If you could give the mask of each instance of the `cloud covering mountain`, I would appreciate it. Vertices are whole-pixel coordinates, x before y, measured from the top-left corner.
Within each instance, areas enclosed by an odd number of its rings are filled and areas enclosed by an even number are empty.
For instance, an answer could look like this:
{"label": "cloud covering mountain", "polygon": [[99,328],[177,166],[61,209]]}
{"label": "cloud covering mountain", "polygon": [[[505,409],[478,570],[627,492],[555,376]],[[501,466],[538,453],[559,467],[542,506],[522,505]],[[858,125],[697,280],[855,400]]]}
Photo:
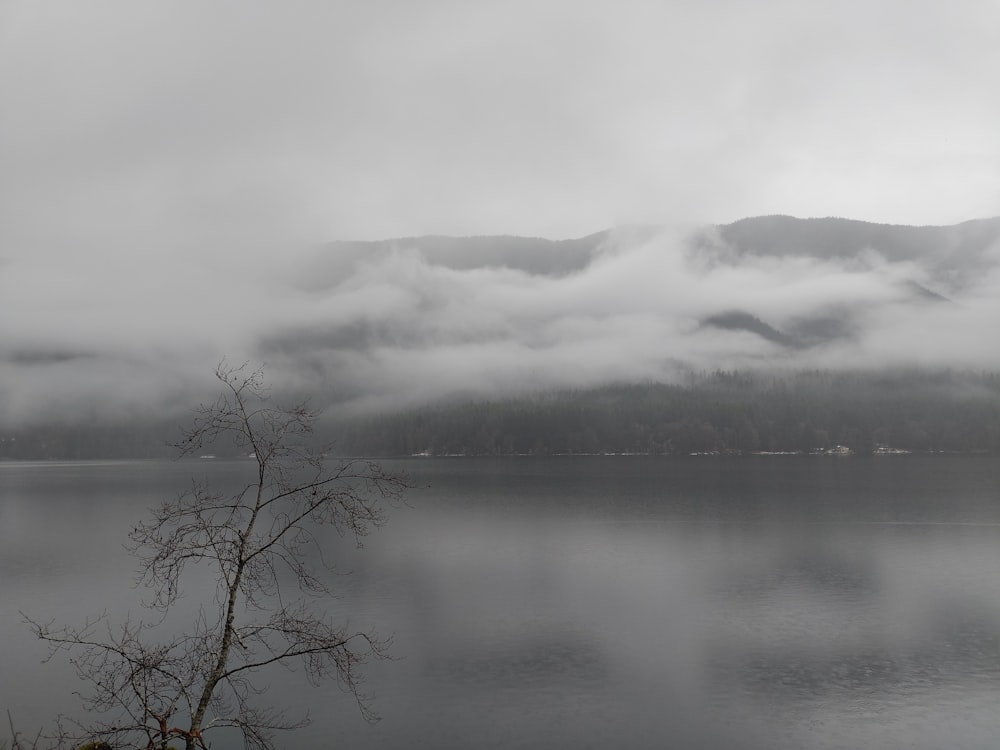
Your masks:
{"label": "cloud covering mountain", "polygon": [[[769,216],[705,229],[706,224],[778,212],[939,226],[996,213],[1000,200],[1000,97],[995,96],[1000,5],[976,0],[920,5],[905,1],[622,3],[609,0],[493,3],[429,2],[158,3],[54,0],[0,4],[0,424],[178,410],[213,390],[210,371],[221,355],[270,363],[272,378],[345,408],[365,411],[450,396],[639,378],[670,379],[685,368],[873,366],[897,362],[993,367],[997,280],[996,221],[929,228]],[[417,238],[294,250],[335,239]]]}
{"label": "cloud covering mountain", "polygon": [[355,412],[381,411],[458,396],[496,396],[551,387],[587,387],[611,381],[673,380],[689,370],[724,368],[875,368],[897,365],[1000,369],[1000,350],[992,343],[1000,316],[1000,218],[945,227],[897,227],[836,219],[808,220],[766,216],[719,227],[626,227],[564,242],[512,237],[417,238],[368,243],[338,243],[278,259],[217,262],[147,258],[133,263],[95,255],[53,268],[24,258],[0,264],[0,291],[6,312],[0,321],[0,417],[11,424],[66,417],[81,419],[174,411],[211,392],[210,371],[221,356],[267,363],[275,384],[313,394],[322,404]]}

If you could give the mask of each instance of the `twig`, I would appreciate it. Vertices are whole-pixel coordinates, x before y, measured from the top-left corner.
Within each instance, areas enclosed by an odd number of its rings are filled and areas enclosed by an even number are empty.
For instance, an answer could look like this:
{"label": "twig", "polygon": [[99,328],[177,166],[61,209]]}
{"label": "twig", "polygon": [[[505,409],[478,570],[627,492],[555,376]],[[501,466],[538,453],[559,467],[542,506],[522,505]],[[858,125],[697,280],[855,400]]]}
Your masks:
{"label": "twig", "polygon": [[12,743],[11,750],[20,750],[20,743],[18,738],[18,734],[15,730],[13,722],[11,713],[9,709],[5,712],[7,713],[8,721],[12,738]]}

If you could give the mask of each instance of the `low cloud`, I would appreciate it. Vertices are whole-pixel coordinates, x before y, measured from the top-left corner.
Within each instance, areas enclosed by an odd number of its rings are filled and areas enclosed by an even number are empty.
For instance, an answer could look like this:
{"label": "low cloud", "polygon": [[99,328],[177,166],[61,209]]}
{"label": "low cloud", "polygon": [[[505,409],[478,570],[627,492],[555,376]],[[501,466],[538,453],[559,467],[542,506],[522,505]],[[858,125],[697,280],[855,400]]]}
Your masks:
{"label": "low cloud", "polygon": [[5,420],[20,423],[57,418],[93,419],[173,412],[212,392],[211,370],[221,357],[266,363],[275,385],[312,395],[326,407],[351,412],[383,411],[457,397],[499,397],[547,388],[588,387],[611,381],[675,380],[687,371],[721,368],[875,368],[898,365],[991,369],[1000,367],[1000,352],[990,344],[1000,312],[1000,271],[995,267],[944,297],[926,293],[946,286],[919,260],[890,261],[874,250],[827,258],[740,253],[714,235],[707,245],[692,228],[620,230],[599,236],[574,270],[542,271],[501,265],[495,252],[486,265],[437,259],[422,240],[375,244],[352,254],[335,245],[281,261],[213,262],[74,262],[55,268],[16,259],[4,265],[0,290],[9,311],[0,325],[0,409]]}

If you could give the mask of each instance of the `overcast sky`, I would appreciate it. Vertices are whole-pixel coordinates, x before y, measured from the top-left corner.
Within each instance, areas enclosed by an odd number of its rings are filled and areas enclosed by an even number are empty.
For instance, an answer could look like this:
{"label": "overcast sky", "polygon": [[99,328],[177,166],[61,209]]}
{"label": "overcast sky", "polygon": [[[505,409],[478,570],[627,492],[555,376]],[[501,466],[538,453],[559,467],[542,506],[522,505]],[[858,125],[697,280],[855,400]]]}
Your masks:
{"label": "overcast sky", "polygon": [[52,1],[0,1],[0,255],[77,253],[82,250],[219,253],[333,239],[370,239],[427,234],[519,234],[564,239],[622,223],[727,222],[749,215],[839,216],[892,223],[947,224],[1000,212],[1000,5],[994,0],[866,0],[860,1],[744,0],[401,2]]}
{"label": "overcast sky", "polygon": [[[140,403],[184,398],[184,383],[209,372],[221,355],[259,357],[261,342],[318,325],[379,324],[404,342],[322,362],[324,376],[341,378],[377,401],[393,394],[432,398],[461,386],[488,394],[497,383],[586,384],[612,377],[660,375],[664,358],[649,342],[674,342],[694,364],[753,362],[771,355],[761,342],[727,333],[689,338],[700,316],[738,304],[779,326],[812,309],[819,277],[825,301],[858,295],[882,306],[868,337],[836,355],[844,362],[922,360],[913,348],[930,339],[909,311],[890,320],[897,280],[927,281],[920,270],[876,263],[859,275],[854,267],[803,263],[714,271],[688,266],[680,233],[667,229],[653,245],[622,242],[578,279],[537,279],[498,269],[453,273],[406,251],[355,268],[321,299],[289,284],[289,272],[327,240],[502,233],[565,239],[632,222],[687,227],[764,214],[847,217],[887,223],[944,224],[1000,214],[1000,5],[995,0],[811,2],[791,0],[415,2],[0,0],[0,415],[91,409],[118,400]],[[982,326],[995,322],[999,280],[994,272],[968,291],[961,319],[934,330],[940,360],[983,367]],[[658,282],[673,273],[669,300]]]}

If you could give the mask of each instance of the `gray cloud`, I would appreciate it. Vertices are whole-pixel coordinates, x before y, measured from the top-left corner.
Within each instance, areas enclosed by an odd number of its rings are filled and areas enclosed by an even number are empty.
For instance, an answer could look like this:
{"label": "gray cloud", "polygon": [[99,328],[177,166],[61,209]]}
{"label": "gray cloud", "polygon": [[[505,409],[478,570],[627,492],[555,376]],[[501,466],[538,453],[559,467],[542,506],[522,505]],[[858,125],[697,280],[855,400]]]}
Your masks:
{"label": "gray cloud", "polygon": [[[707,2],[409,2],[334,3],[300,0],[266,7],[230,1],[141,5],[123,0],[76,2],[0,4],[0,377],[0,411],[20,418],[48,411],[86,414],[111,401],[170,407],[219,357],[271,359],[290,381],[375,405],[435,397],[453,389],[499,393],[522,385],[585,384],[613,377],[661,377],[679,365],[901,360],[935,341],[935,354],[974,364],[989,360],[984,320],[995,320],[995,255],[949,279],[936,266],[889,254],[869,258],[739,257],[688,252],[683,231],[617,233],[596,257],[576,255],[577,245],[547,248],[548,269],[534,268],[531,253],[511,239],[493,259],[462,267],[465,245],[418,250],[402,241],[389,256],[350,255],[319,264],[305,249],[335,239],[411,236],[435,233],[579,237],[610,226],[700,224],[775,212],[926,224],[994,214],[1000,202],[1000,98],[995,96],[997,6],[977,0],[832,4]],[[823,319],[850,319],[838,341],[798,352],[774,351],[745,331],[703,328],[706,316],[739,309],[790,335]],[[903,282],[963,293],[948,313],[908,305]]]}
{"label": "gray cloud", "polygon": [[[154,411],[182,406],[196,384],[210,385],[207,377],[220,355],[267,363],[277,384],[314,393],[320,401],[354,411],[383,410],[457,396],[499,396],[550,387],[585,387],[615,380],[672,380],[685,370],[717,368],[873,367],[911,365],[1000,368],[996,348],[986,345],[1000,316],[1000,270],[995,245],[958,246],[954,262],[987,267],[960,286],[935,252],[893,261],[865,246],[832,257],[749,252],[728,246],[719,232],[648,227],[611,231],[574,246],[576,271],[530,261],[526,242],[481,239],[471,244],[465,257],[440,253],[440,238],[328,247],[273,263],[177,263],[167,258],[121,265],[17,261],[7,264],[0,286],[4,302],[19,313],[0,322],[1,405],[7,418],[88,416],[107,408]],[[533,240],[537,255],[563,245]],[[504,247],[515,247],[510,267],[502,263]]]}
{"label": "gray cloud", "polygon": [[6,4],[0,14],[0,83],[5,115],[0,126],[0,200],[5,254],[85,252],[219,254],[275,251],[301,241],[439,233],[573,236],[627,222],[722,221],[758,214],[834,215],[906,223],[947,223],[994,213],[1000,201],[1000,151],[993,131],[1000,114],[992,73],[1000,64],[1000,47],[991,35],[1000,17],[993,3],[846,2],[824,6],[775,0],[767,2],[579,3],[330,3],[301,1],[249,8],[236,2],[172,3],[150,8],[121,0]]}

